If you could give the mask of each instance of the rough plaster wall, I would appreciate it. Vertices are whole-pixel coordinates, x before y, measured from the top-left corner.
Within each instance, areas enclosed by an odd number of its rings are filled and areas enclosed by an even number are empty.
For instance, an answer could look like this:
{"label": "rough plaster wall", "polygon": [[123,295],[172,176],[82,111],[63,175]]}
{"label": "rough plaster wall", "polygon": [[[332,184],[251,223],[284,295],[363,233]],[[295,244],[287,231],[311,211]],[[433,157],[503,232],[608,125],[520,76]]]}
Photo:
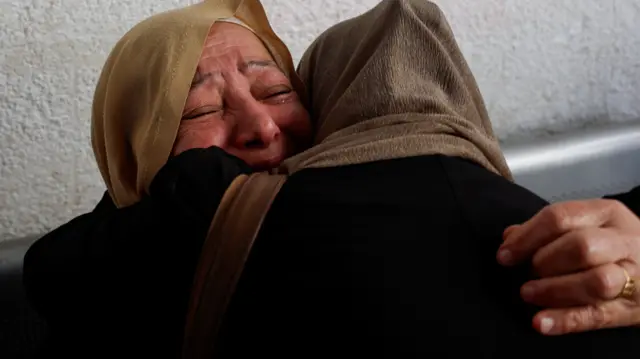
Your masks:
{"label": "rough plaster wall", "polygon": [[[0,240],[40,232],[52,228],[89,209],[97,202],[103,190],[102,182],[95,166],[89,144],[90,103],[98,73],[111,47],[124,32],[138,21],[154,13],[191,2],[187,0],[0,0],[0,167]],[[483,91],[497,131],[501,137],[576,127],[600,121],[629,121],[640,116],[640,3],[636,0],[444,0],[439,2],[449,19]],[[333,23],[360,13],[375,5],[379,0],[263,0],[275,28],[291,48],[296,61],[315,36]]]}

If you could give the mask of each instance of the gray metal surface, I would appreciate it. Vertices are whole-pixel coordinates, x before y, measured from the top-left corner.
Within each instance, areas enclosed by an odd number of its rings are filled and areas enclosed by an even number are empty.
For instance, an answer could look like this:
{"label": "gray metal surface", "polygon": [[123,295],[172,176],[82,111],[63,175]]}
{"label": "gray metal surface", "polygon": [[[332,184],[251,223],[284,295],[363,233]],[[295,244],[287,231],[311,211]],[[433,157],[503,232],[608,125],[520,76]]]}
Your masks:
{"label": "gray metal surface", "polygon": [[546,199],[553,202],[565,200],[593,198],[627,191],[640,184],[640,121],[632,123],[620,124],[551,136],[541,139],[508,143],[502,146],[517,183],[531,190]]}

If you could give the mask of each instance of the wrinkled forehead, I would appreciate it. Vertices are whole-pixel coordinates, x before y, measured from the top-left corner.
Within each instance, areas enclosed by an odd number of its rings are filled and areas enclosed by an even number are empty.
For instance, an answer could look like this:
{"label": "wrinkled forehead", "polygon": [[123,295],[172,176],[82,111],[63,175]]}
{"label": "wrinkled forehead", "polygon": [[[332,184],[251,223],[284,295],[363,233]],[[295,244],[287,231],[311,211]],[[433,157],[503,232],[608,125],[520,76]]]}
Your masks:
{"label": "wrinkled forehead", "polygon": [[248,54],[272,57],[268,49],[259,37],[247,27],[233,23],[227,22],[215,22],[211,27],[209,31],[203,47],[203,54],[215,50],[223,52],[227,50],[238,49],[247,52]]}
{"label": "wrinkled forehead", "polygon": [[227,71],[239,71],[245,74],[250,68],[259,67],[263,69],[282,70],[275,62],[272,56],[261,40],[248,28],[239,24],[228,22],[216,22],[211,28],[204,44],[200,58],[198,62],[197,70],[193,78],[193,83],[197,83],[204,73],[211,74]]}
{"label": "wrinkled forehead", "polygon": [[273,60],[273,56],[259,37],[251,30],[247,27],[243,25],[231,22],[221,21],[213,24],[210,29],[203,47],[200,61],[219,56],[232,53],[240,54],[248,60]]}

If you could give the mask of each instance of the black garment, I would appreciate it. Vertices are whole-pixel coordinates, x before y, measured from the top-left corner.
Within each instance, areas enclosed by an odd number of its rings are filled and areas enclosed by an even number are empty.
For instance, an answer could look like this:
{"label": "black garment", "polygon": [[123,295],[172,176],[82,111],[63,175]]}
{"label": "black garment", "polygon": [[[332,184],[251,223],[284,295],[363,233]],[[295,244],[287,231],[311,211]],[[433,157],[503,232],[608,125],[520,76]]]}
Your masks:
{"label": "black garment", "polygon": [[124,357],[177,358],[181,341],[183,323],[193,275],[202,243],[215,211],[226,188],[239,173],[250,173],[250,168],[243,162],[217,148],[191,150],[171,159],[158,174],[151,185],[151,195],[135,205],[117,210],[107,194],[94,211],[77,218],[41,238],[27,252],[24,263],[24,283],[27,294],[36,310],[48,321],[51,335],[43,352],[43,357],[115,358]]}
{"label": "black garment", "polygon": [[537,308],[524,304],[519,296],[519,287],[532,276],[528,267],[505,268],[498,265],[495,258],[505,227],[526,221],[548,204],[537,196],[470,162],[442,156],[428,156],[328,169],[310,169],[295,175],[286,183],[268,215],[246,267],[238,289],[227,314],[218,357],[245,357],[274,352],[281,357],[363,357],[414,358],[469,357],[504,358],[567,355],[578,358],[600,358],[615,355],[635,356],[638,350],[628,345],[640,339],[640,330],[627,328],[559,337],[545,337],[532,330],[531,319]]}
{"label": "black garment", "polygon": [[607,196],[605,198],[617,200],[624,204],[632,211],[638,216],[640,217],[640,186],[635,188],[628,192]]}
{"label": "black garment", "polygon": [[[471,354],[475,357],[521,357],[536,353],[568,353],[601,358],[613,353],[636,353],[628,344],[639,335],[633,328],[546,339],[531,329],[530,319],[535,310],[519,300],[519,286],[531,277],[527,267],[505,269],[496,263],[495,254],[506,226],[526,221],[546,205],[542,199],[469,161],[441,156],[426,156],[335,168],[304,170],[292,176],[277,197],[256,242],[223,325],[218,357],[242,358],[251,355],[305,358],[321,355],[355,354],[359,357],[454,357]],[[205,195],[207,188],[225,188],[236,174],[246,170],[230,157],[212,149],[199,152],[183,170],[224,167],[229,162],[234,169],[206,171],[185,178],[200,178],[199,186],[165,168],[154,181],[149,198],[125,210],[106,209],[78,218],[39,241],[27,255],[25,279],[29,293],[41,313],[65,336],[56,338],[63,352],[79,341],[83,347],[93,349],[83,357],[134,356],[143,352],[145,357],[176,357],[191,281],[202,239],[222,192]]]}

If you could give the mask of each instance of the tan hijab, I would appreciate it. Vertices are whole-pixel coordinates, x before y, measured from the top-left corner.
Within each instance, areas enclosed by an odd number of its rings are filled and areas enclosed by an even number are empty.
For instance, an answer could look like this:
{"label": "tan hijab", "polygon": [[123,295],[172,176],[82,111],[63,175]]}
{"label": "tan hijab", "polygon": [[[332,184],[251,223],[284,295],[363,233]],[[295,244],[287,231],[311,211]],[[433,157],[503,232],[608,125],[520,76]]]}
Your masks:
{"label": "tan hijab", "polygon": [[188,93],[205,41],[214,22],[232,18],[239,20],[253,31],[264,43],[276,62],[291,80],[294,87],[303,95],[302,85],[295,72],[291,57],[287,48],[271,29],[263,8],[258,0],[207,0],[202,3],[156,15],[138,24],[118,42],[108,58],[101,74],[94,97],[92,116],[92,144],[98,165],[112,199],[119,208],[136,203],[146,193],[153,178],[168,159],[172,150]]}
{"label": "tan hijab", "polygon": [[317,131],[315,147],[285,161],[279,172],[292,173],[304,168],[341,166],[397,158],[433,154],[460,156],[476,162],[488,169],[509,179],[511,175],[494,134],[483,100],[473,76],[458,47],[451,30],[443,14],[435,4],[422,0],[408,1],[384,1],[367,13],[334,26],[321,35],[306,52],[300,65],[299,73],[310,92],[310,110]]}

